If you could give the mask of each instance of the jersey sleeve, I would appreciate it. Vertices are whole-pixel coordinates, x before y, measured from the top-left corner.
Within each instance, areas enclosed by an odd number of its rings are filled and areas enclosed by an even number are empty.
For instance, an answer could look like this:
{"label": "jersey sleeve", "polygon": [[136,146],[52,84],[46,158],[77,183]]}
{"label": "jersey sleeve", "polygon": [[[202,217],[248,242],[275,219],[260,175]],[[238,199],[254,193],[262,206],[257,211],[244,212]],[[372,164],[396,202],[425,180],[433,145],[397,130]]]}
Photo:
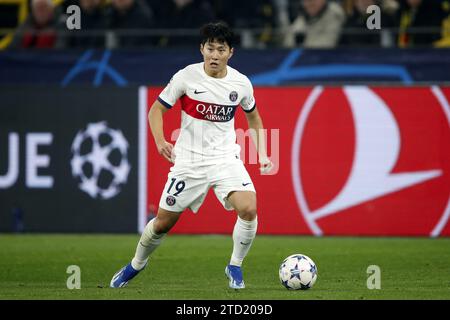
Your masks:
{"label": "jersey sleeve", "polygon": [[174,105],[179,98],[185,94],[185,83],[183,74],[185,73],[181,70],[174,75],[170,81],[159,95],[158,100],[160,102],[169,109]]}
{"label": "jersey sleeve", "polygon": [[240,104],[243,110],[248,113],[253,111],[256,106],[256,104],[253,92],[253,87],[249,79],[247,77],[246,80],[246,85],[245,87],[243,96],[241,100]]}

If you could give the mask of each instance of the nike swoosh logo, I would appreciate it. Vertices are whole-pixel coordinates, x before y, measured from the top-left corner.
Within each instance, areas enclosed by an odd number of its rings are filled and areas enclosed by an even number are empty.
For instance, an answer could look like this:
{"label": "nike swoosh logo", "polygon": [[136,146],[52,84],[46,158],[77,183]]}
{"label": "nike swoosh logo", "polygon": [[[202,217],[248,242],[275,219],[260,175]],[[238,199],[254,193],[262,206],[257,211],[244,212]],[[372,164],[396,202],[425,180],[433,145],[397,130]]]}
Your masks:
{"label": "nike swoosh logo", "polygon": [[251,184],[253,183],[242,183],[242,186],[246,186]]}
{"label": "nike swoosh logo", "polygon": [[250,243],[251,242],[247,243],[240,242],[240,244],[245,245],[249,245]]}
{"label": "nike swoosh logo", "polygon": [[208,91],[197,91],[195,88],[194,94],[199,94],[207,92]]}

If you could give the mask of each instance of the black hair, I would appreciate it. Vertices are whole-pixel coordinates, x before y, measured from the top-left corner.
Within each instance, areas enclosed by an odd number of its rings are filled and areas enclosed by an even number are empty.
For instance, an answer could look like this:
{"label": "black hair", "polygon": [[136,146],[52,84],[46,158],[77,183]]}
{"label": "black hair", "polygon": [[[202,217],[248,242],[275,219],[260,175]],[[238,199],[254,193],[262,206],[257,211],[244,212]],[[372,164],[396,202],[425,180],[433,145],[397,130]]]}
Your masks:
{"label": "black hair", "polygon": [[201,36],[202,37],[201,44],[203,45],[207,42],[212,42],[216,41],[220,43],[226,43],[231,48],[233,48],[234,40],[235,35],[230,27],[226,23],[221,21],[222,22],[209,23],[202,26],[200,30]]}

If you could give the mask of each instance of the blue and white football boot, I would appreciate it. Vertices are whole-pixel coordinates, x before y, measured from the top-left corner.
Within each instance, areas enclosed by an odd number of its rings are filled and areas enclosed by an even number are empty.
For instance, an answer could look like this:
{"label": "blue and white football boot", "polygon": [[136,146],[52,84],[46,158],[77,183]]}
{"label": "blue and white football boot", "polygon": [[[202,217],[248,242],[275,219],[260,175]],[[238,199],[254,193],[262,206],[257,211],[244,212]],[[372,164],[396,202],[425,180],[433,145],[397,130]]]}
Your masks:
{"label": "blue and white football boot", "polygon": [[225,275],[228,277],[229,281],[229,287],[233,289],[241,289],[245,288],[244,280],[243,279],[241,267],[232,265],[227,265],[225,269]]}
{"label": "blue and white football boot", "polygon": [[121,269],[115,274],[114,275],[111,280],[110,285],[111,288],[118,288],[126,286],[130,280],[134,278],[137,274],[145,268],[145,266],[140,270],[136,270],[132,267],[131,263],[129,263]]}

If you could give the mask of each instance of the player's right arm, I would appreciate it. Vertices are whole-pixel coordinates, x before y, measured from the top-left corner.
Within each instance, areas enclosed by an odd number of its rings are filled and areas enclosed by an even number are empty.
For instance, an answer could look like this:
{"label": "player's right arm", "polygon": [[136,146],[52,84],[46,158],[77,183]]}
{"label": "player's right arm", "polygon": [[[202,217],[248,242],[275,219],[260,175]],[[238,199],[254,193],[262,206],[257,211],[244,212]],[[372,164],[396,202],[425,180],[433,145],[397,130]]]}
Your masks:
{"label": "player's right arm", "polygon": [[148,116],[149,123],[153,137],[159,153],[167,160],[172,163],[173,163],[172,157],[173,145],[165,140],[164,136],[163,125],[163,117],[164,113],[168,110],[160,101],[156,100],[153,104],[149,111]]}
{"label": "player's right arm", "polygon": [[170,81],[153,104],[149,112],[148,116],[151,130],[159,153],[170,162],[174,163],[173,150],[173,145],[165,140],[163,129],[163,116],[166,111],[172,108],[175,103],[185,92],[185,82],[184,69],[177,72]]}

